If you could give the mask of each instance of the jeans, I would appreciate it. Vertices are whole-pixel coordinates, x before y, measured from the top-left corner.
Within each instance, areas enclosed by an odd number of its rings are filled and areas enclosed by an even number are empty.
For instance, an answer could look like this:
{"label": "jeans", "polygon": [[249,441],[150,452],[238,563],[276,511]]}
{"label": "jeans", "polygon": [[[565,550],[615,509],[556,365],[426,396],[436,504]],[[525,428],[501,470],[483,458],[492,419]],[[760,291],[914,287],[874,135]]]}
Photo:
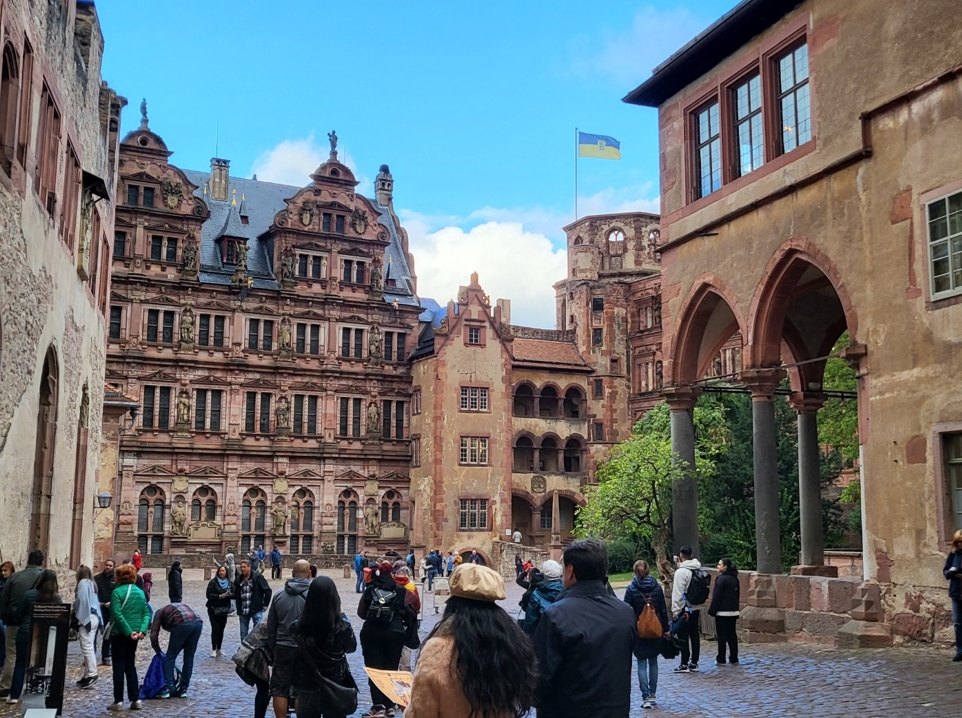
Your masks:
{"label": "jeans", "polygon": [[202,620],[196,620],[174,626],[171,631],[163,666],[164,674],[169,692],[173,693],[177,687],[175,680],[175,662],[182,650],[184,654],[183,666],[179,686],[179,690],[182,694],[188,690],[192,673],[195,652],[202,632],[203,624]]}
{"label": "jeans", "polygon": [[433,567],[429,567],[427,572],[428,582],[428,590],[431,591],[433,590],[433,584],[434,580],[437,576],[437,569]]}
{"label": "jeans", "polygon": [[733,663],[738,663],[738,649],[736,629],[737,616],[716,616],[715,620],[716,626],[716,633],[718,645],[718,651],[716,661],[718,663],[726,663],[726,645],[728,648],[728,654],[729,660]]}
{"label": "jeans", "polygon": [[124,686],[126,681],[127,694],[130,702],[139,701],[139,682],[136,665],[136,653],[139,642],[132,639],[128,636],[115,635],[110,638],[113,654],[112,669],[114,703],[122,703],[124,698]]}
{"label": "jeans", "polygon": [[952,605],[954,628],[956,650],[958,655],[962,655],[962,600],[958,599],[951,599]]}
{"label": "jeans", "polygon": [[84,660],[84,671],[82,677],[87,678],[98,674],[96,653],[95,648],[95,640],[99,627],[99,619],[95,614],[91,614],[89,629],[83,626],[81,626],[78,632],[78,640]]}
{"label": "jeans", "polygon": [[246,638],[251,629],[256,627],[261,621],[263,615],[262,611],[252,615],[238,614],[239,621],[240,637],[242,642]]}
{"label": "jeans", "polygon": [[682,639],[681,654],[681,664],[698,663],[700,656],[700,645],[699,624],[700,610],[693,610],[688,621],[685,622],[677,634]]}
{"label": "jeans", "polygon": [[356,570],[356,585],[355,589],[357,593],[362,593],[364,589],[363,570]]}
{"label": "jeans", "polygon": [[30,649],[30,634],[24,631],[17,630],[15,639],[16,654],[10,692],[10,698],[20,698],[23,690],[23,685],[25,677],[26,666]]}
{"label": "jeans", "polygon": [[212,650],[221,650],[223,643],[223,639],[227,621],[228,614],[215,614],[208,608],[208,615],[211,627],[211,646]]}
{"label": "jeans", "polygon": [[5,660],[1,678],[0,679],[0,690],[9,690],[11,686],[16,657],[16,638],[18,631],[18,626],[11,624],[6,626],[5,633]]}
{"label": "jeans", "polygon": [[658,678],[658,656],[653,656],[646,658],[637,658],[637,673],[643,700],[648,700],[652,695],[656,695]]}

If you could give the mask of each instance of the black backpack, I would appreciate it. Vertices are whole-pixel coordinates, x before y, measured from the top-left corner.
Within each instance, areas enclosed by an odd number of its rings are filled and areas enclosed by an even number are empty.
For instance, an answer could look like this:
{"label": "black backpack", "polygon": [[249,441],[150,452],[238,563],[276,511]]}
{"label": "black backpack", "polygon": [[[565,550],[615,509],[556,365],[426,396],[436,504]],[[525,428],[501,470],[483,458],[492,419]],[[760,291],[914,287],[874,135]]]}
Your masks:
{"label": "black backpack", "polygon": [[388,589],[378,587],[373,589],[370,607],[368,610],[368,619],[378,623],[392,623],[394,616],[393,603],[395,599],[395,591]]}
{"label": "black backpack", "polygon": [[707,572],[700,568],[690,569],[691,573],[691,579],[685,595],[688,602],[691,606],[698,606],[705,603],[709,599],[710,585],[710,577]]}

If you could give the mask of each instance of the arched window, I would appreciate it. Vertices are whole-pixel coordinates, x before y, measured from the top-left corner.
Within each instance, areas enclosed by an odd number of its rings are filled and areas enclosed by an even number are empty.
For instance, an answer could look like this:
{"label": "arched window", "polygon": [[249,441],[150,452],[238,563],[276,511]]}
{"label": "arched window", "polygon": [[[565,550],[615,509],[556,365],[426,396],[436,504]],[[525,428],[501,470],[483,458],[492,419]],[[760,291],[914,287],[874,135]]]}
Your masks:
{"label": "arched window", "polygon": [[356,553],[358,545],[357,529],[358,498],[356,493],[350,490],[346,490],[341,493],[338,501],[337,516],[337,529],[336,552],[340,554],[352,555]]}
{"label": "arched window", "polygon": [[532,441],[529,437],[523,436],[517,439],[513,452],[513,468],[515,472],[527,472],[534,471],[534,446]]}
{"label": "arched window", "polygon": [[138,509],[138,547],[142,554],[159,554],[163,553],[165,515],[166,511],[164,492],[159,487],[152,485],[142,489]]}
{"label": "arched window", "polygon": [[199,488],[194,492],[191,503],[191,522],[204,521],[216,521],[216,492],[208,486],[204,486]]}
{"label": "arched window", "polygon": [[0,69],[0,165],[9,173],[15,155],[16,145],[20,74],[18,57],[12,43],[7,42],[4,47],[2,54],[2,69]]}
{"label": "arched window", "polygon": [[625,233],[620,229],[613,229],[607,234],[608,244],[608,250],[610,255],[620,255],[624,253],[625,243]]}
{"label": "arched window", "polygon": [[400,495],[395,491],[391,490],[386,493],[382,499],[381,508],[381,519],[382,523],[391,522],[401,522],[401,510]]}
{"label": "arched window", "polygon": [[584,395],[578,388],[572,387],[565,392],[564,405],[563,414],[565,418],[576,419],[582,418],[583,402]]}
{"label": "arched window", "polygon": [[290,518],[290,553],[313,554],[313,528],[314,496],[308,489],[300,489],[295,492],[291,503]]}
{"label": "arched window", "polygon": [[625,235],[623,231],[619,229],[614,229],[609,232],[608,237],[608,241],[616,243],[621,242],[623,243],[625,239]]}
{"label": "arched window", "polygon": [[534,393],[531,387],[527,383],[516,388],[514,395],[513,408],[513,416],[526,417],[534,416]]}
{"label": "arched window", "polygon": [[582,462],[583,444],[580,440],[572,438],[566,441],[564,451],[564,471],[577,473],[582,471]]}
{"label": "arched window", "polygon": [[574,241],[574,245],[578,246],[583,244],[583,240],[582,236],[578,235],[575,239]]}
{"label": "arched window", "polygon": [[242,503],[241,532],[241,558],[245,557],[252,549],[265,544],[265,538],[266,495],[261,489],[253,488],[246,492]]}
{"label": "arched window", "polygon": [[539,416],[543,418],[554,418],[559,416],[559,396],[557,390],[551,386],[547,386],[541,389],[539,400]]}
{"label": "arched window", "polygon": [[542,439],[540,453],[540,470],[544,472],[551,473],[558,471],[558,443],[552,436]]}

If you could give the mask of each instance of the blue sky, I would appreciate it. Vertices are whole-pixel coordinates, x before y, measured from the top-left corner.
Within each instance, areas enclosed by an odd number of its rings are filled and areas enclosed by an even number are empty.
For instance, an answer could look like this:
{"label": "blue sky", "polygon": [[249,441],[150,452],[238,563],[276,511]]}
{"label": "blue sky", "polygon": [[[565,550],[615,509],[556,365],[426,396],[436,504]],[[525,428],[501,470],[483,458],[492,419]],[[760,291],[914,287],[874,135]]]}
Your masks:
{"label": "blue sky", "polygon": [[206,169],[214,153],[231,160],[231,174],[303,185],[327,152],[327,131],[337,129],[341,158],[353,166],[366,194],[380,164],[389,163],[395,180],[395,205],[410,236],[421,294],[446,302],[475,270],[491,296],[513,299],[513,322],[553,327],[553,283],[565,275],[563,226],[573,219],[574,128],[615,137],[621,142],[622,161],[580,160],[579,213],[658,209],[656,111],[622,104],[621,98],[649,75],[652,68],[733,6],[735,0],[638,3],[494,2],[459,4],[412,2],[168,2],[110,0],[97,3],[105,38],[104,79],[130,101],[123,118],[124,132],[137,127],[139,99],[147,97],[151,126],[175,153],[171,162],[189,169]]}

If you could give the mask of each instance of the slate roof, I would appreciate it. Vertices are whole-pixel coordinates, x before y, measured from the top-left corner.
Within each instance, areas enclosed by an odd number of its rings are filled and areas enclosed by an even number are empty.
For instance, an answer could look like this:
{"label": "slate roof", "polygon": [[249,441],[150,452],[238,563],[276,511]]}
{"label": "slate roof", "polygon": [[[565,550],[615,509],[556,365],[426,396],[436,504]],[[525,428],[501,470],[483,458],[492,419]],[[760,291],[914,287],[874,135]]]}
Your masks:
{"label": "slate roof", "polygon": [[[235,237],[246,240],[249,248],[247,260],[247,274],[255,280],[253,287],[257,289],[280,290],[279,283],[271,271],[272,241],[262,236],[270,228],[276,214],[287,207],[285,200],[294,197],[302,188],[288,185],[230,176],[227,201],[214,200],[209,193],[205,195],[203,188],[210,178],[210,171],[184,170],[187,179],[199,188],[192,194],[205,201],[210,211],[210,217],[202,226],[199,275],[200,282],[222,285],[230,285],[235,266],[222,266],[217,239],[223,236]],[[377,222],[388,230],[389,244],[385,250],[385,265],[391,265],[391,275],[398,286],[390,288],[384,287],[383,300],[390,304],[397,303],[409,306],[419,306],[419,301],[414,292],[411,273],[390,208],[371,201],[378,213]],[[247,212],[248,224],[243,224],[240,217]]]}
{"label": "slate roof", "polygon": [[510,345],[515,364],[532,364],[571,368],[575,370],[590,371],[591,369],[582,357],[574,344],[566,341],[556,341],[522,338],[515,338]]}

